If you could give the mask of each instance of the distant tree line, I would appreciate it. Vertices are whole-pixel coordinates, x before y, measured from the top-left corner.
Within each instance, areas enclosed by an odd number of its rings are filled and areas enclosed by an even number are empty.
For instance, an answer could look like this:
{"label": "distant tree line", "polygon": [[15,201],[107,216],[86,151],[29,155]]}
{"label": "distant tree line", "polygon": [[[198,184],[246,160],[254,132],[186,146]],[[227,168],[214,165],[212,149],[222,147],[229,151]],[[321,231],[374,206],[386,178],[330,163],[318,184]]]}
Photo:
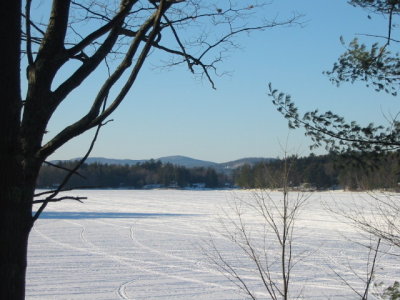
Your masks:
{"label": "distant tree line", "polygon": [[[287,164],[290,169],[288,181],[291,187],[323,189],[339,188],[349,190],[392,189],[398,189],[400,180],[400,161],[398,153],[364,153],[354,152],[343,154],[330,154],[317,156],[312,154],[307,157],[301,157],[293,156],[286,159]],[[234,178],[235,184],[243,188],[280,188],[279,183],[279,177],[282,176],[285,160],[278,159],[273,161],[259,163],[252,166],[245,165],[235,171]]]}
{"label": "distant tree line", "polygon": [[[67,188],[81,187],[92,188],[137,188],[135,189],[162,187],[177,188],[193,187],[218,188],[236,186],[242,188],[279,188],[280,179],[285,162],[290,169],[289,176],[289,185],[294,188],[304,188],[327,189],[338,188],[350,190],[387,189],[398,189],[400,180],[400,161],[398,153],[388,153],[384,154],[372,153],[357,153],[337,154],[317,155],[312,154],[307,157],[291,156],[285,160],[281,159],[266,161],[251,165],[246,164],[230,172],[222,172],[210,167],[188,168],[158,161],[152,160],[134,165],[100,164],[101,163],[84,164],[77,174],[73,175],[68,184]],[[56,187],[63,179],[66,173],[65,169],[72,169],[76,163],[72,161],[61,161],[56,166],[44,165],[43,164],[38,181],[38,188],[47,188]]]}
{"label": "distant tree line", "polygon": [[[164,164],[160,161],[150,160],[145,162],[134,165],[101,164],[99,163],[85,164],[80,168],[79,173],[73,175],[67,184],[67,188],[83,187],[88,188],[136,188],[167,187],[180,188],[193,186],[197,187],[216,188],[225,186],[227,179],[225,175],[219,174],[212,168],[187,168],[168,163]],[[72,161],[60,161],[55,166],[49,165],[43,165],[41,169],[37,185],[40,188],[48,188],[55,187],[62,181],[66,174],[66,169],[72,169],[77,162]]]}

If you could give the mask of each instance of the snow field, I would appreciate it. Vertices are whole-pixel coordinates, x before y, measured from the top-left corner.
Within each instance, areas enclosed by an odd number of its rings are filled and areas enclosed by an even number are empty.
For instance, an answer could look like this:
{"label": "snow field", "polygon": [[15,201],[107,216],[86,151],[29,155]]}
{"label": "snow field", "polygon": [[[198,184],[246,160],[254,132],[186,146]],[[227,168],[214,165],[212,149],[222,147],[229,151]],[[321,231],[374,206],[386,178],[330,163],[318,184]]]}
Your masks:
{"label": "snow field", "polygon": [[[269,299],[252,264],[235,245],[221,235],[224,231],[219,220],[224,217],[224,212],[230,213],[231,204],[240,199],[247,201],[253,197],[252,191],[122,190],[84,190],[68,193],[88,197],[83,205],[69,200],[62,203],[52,203],[35,225],[30,238],[27,278],[27,299],[105,299],[222,299],[247,299],[244,294],[211,264],[206,254],[213,252],[209,244],[210,238],[220,251],[232,264],[261,299]],[[346,206],[369,196],[361,193],[355,194],[340,192],[320,192],[312,194],[296,222],[293,246],[295,257],[299,258],[292,275],[292,295],[300,294],[305,299],[356,299],[355,294],[334,274],[333,269],[357,289],[361,289],[367,268],[368,249],[355,242],[368,243],[369,236],[363,236],[353,227],[342,222],[325,209],[325,205]],[[245,220],[256,247],[267,247],[273,274],[279,276],[279,264],[274,263],[278,253],[273,235],[265,234],[260,217],[248,210]],[[375,281],[391,283],[400,278],[397,268],[398,258],[388,255],[380,255]],[[271,192],[271,196],[277,199],[282,195],[278,192]]]}

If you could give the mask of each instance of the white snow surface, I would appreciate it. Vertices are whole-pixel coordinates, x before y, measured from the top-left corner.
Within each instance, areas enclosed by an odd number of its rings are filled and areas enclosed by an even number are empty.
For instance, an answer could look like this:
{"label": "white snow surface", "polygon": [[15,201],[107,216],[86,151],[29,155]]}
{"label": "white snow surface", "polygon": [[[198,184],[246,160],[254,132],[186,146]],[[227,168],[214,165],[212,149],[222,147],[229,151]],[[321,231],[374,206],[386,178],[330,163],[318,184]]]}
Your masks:
{"label": "white snow surface", "polygon": [[[233,264],[259,299],[269,299],[254,265],[238,248],[220,233],[224,233],[220,220],[230,214],[230,207],[240,199],[244,200],[253,198],[253,191],[209,190],[205,191],[171,190],[80,190],[65,194],[89,197],[83,204],[71,201],[50,204],[35,225],[30,236],[27,275],[27,299],[90,299],[182,299],[250,299],[211,263],[207,254],[213,253],[208,241],[213,240],[223,256]],[[361,292],[366,275],[368,250],[359,243],[369,243],[369,238],[327,210],[326,206],[351,206],[370,196],[364,193],[330,192],[315,192],[311,197],[299,216],[294,231],[293,252],[298,261],[293,270],[291,291],[294,298],[299,295],[304,299],[360,299],[338,276],[346,279],[354,289]],[[375,281],[390,284],[400,279],[398,257],[379,253]],[[263,241],[264,232],[259,226],[262,220],[250,211],[245,219],[254,242]],[[273,247],[274,235],[266,234],[266,244]],[[279,273],[279,264],[272,264],[271,268],[275,275]],[[276,199],[283,196],[275,190],[270,195]]]}

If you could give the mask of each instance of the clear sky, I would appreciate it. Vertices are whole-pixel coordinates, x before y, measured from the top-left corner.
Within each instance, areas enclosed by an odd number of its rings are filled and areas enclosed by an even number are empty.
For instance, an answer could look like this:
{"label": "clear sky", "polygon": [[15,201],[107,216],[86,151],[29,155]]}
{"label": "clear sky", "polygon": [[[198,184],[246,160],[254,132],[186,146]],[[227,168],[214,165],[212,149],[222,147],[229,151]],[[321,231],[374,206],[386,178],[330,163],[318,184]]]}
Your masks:
{"label": "clear sky", "polygon": [[[113,117],[114,121],[103,127],[98,141],[91,155],[112,158],[146,159],[172,155],[184,155],[199,159],[221,162],[247,157],[281,157],[287,142],[289,152],[307,156],[310,141],[301,130],[289,131],[286,122],[273,106],[267,92],[267,86],[270,81],[276,89],[290,93],[302,112],[314,109],[331,110],[363,124],[371,122],[385,123],[384,115],[398,110],[398,99],[369,89],[362,84],[344,84],[338,88],[330,83],[328,79],[322,72],[330,69],[344,49],[339,40],[341,35],[348,43],[357,33],[382,34],[386,31],[386,20],[376,17],[369,20],[366,11],[352,7],[343,0],[277,0],[266,8],[265,15],[284,18],[291,15],[294,11],[305,15],[303,26],[282,27],[242,36],[239,40],[242,48],[234,50],[219,67],[221,71],[231,71],[230,76],[214,77],[218,90],[213,90],[207,81],[196,79],[183,67],[165,71],[153,67],[160,64],[158,55],[152,55],[147,61],[132,90]],[[49,137],[74,120],[77,112],[84,112],[85,105],[70,100],[53,119],[49,125]],[[86,134],[70,142],[54,154],[50,159],[68,159],[81,156],[85,153],[91,134]],[[90,97],[96,88],[96,77],[83,88],[75,98]],[[315,153],[324,153],[322,149]],[[360,37],[368,42],[368,38]]]}

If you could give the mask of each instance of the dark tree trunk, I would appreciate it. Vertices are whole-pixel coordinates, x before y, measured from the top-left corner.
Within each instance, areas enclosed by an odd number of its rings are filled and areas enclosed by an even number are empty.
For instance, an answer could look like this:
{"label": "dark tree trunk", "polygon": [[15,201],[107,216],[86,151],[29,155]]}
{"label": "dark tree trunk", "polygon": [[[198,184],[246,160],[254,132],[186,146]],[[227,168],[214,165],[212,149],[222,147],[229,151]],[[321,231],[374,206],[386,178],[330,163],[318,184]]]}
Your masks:
{"label": "dark tree trunk", "polygon": [[26,160],[23,153],[23,147],[20,143],[20,121],[21,109],[20,82],[21,0],[2,1],[0,5],[0,36],[2,43],[0,50],[0,82],[1,88],[0,101],[0,271],[0,299],[25,299],[25,278],[26,270],[28,237],[32,224],[31,212],[36,170],[32,169],[29,175],[24,172]]}
{"label": "dark tree trunk", "polygon": [[[25,281],[27,262],[28,239],[31,226],[31,207],[30,203],[31,198],[27,197],[26,187],[19,187],[15,184],[5,187],[0,183],[0,194],[1,204],[0,211],[0,238],[1,242],[0,249],[0,299],[25,299]],[[7,174],[15,179],[19,177],[14,171]],[[1,181],[4,180],[2,175]]]}

